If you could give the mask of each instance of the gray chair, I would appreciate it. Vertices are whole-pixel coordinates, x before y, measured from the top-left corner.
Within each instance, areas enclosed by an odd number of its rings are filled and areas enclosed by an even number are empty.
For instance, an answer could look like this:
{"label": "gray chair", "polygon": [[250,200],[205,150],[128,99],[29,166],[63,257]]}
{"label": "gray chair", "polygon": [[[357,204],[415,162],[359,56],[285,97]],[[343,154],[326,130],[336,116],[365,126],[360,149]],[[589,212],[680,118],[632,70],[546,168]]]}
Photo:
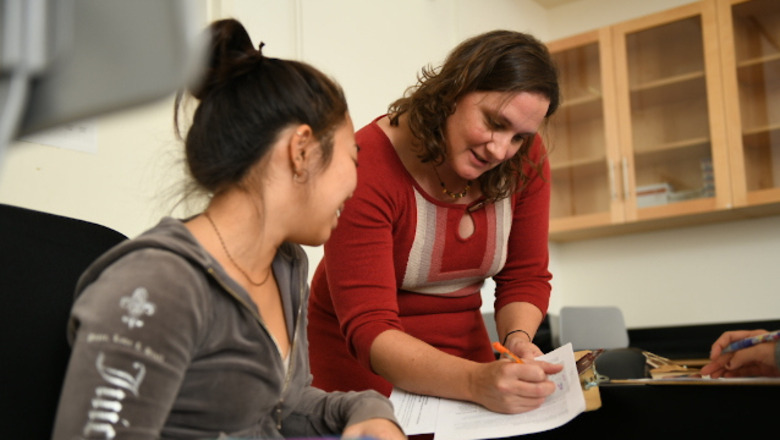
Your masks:
{"label": "gray chair", "polygon": [[580,350],[625,348],[629,346],[629,338],[622,312],[617,306],[566,306],[561,308],[558,320],[558,347],[570,342],[575,351]]}

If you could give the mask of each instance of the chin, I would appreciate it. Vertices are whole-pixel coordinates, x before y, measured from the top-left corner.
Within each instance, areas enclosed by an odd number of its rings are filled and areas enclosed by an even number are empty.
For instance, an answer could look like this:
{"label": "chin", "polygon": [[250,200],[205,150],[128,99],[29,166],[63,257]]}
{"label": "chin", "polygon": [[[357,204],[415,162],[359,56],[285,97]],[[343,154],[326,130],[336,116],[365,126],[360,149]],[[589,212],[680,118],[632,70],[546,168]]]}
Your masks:
{"label": "chin", "polygon": [[318,246],[323,245],[330,237],[331,233],[330,229],[329,231],[321,236],[317,237],[313,237],[310,241],[308,239],[306,243],[299,243],[309,246]]}

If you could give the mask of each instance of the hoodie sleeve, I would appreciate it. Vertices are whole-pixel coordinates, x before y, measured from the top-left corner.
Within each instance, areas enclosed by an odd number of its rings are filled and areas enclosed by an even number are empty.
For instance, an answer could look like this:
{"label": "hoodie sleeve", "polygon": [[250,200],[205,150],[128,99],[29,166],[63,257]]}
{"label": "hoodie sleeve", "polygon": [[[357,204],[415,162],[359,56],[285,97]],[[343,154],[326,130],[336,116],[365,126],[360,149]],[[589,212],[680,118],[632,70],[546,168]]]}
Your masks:
{"label": "hoodie sleeve", "polygon": [[73,349],[61,395],[53,439],[92,438],[158,438],[178,392],[194,347],[198,342],[198,328],[204,328],[204,308],[195,302],[205,300],[196,293],[206,291],[199,283],[206,283],[185,260],[169,252],[149,249],[130,253],[107,267],[81,293],[74,304],[69,325],[69,336]]}
{"label": "hoodie sleeve", "polygon": [[320,389],[312,387],[308,387],[302,390],[300,403],[284,422],[282,432],[285,437],[301,437],[318,436],[341,433],[348,426],[373,418],[383,418],[391,421],[398,425],[392,405],[389,400],[374,390],[355,392],[326,392]]}

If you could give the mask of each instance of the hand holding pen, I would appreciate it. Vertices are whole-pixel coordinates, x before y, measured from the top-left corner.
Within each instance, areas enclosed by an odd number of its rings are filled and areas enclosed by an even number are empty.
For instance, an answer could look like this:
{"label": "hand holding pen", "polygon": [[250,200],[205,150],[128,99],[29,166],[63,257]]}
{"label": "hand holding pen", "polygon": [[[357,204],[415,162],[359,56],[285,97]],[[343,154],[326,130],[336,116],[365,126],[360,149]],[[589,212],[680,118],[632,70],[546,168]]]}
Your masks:
{"label": "hand holding pen", "polygon": [[717,339],[712,346],[710,357],[711,362],[703,367],[701,371],[702,375],[708,375],[713,378],[728,377],[741,377],[760,376],[767,377],[780,376],[780,368],[778,368],[777,341],[780,337],[780,332],[768,332],[764,330],[742,330],[726,332]]}
{"label": "hand holding pen", "polygon": [[513,353],[506,348],[499,342],[494,342],[493,345],[494,349],[501,355],[507,358],[516,363],[521,363],[519,364],[525,363]]}
{"label": "hand holding pen", "polygon": [[555,384],[547,377],[561,371],[562,365],[520,357],[505,348],[497,342],[492,345],[506,359],[500,359],[494,362],[475,364],[475,374],[471,375],[472,381],[470,386],[474,401],[495,412],[512,414],[526,412],[539,407],[555,390]]}

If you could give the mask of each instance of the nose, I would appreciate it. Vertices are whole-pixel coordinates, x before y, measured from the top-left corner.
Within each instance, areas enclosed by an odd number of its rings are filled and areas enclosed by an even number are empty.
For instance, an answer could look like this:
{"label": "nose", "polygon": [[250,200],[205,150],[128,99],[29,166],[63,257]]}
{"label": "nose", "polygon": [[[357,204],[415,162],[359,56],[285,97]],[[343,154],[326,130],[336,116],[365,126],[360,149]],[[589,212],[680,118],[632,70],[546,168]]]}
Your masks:
{"label": "nose", "polygon": [[491,140],[487,142],[486,148],[491,160],[498,161],[504,161],[510,159],[514,154],[514,148],[511,141],[511,134],[496,133],[494,132],[491,137]]}

